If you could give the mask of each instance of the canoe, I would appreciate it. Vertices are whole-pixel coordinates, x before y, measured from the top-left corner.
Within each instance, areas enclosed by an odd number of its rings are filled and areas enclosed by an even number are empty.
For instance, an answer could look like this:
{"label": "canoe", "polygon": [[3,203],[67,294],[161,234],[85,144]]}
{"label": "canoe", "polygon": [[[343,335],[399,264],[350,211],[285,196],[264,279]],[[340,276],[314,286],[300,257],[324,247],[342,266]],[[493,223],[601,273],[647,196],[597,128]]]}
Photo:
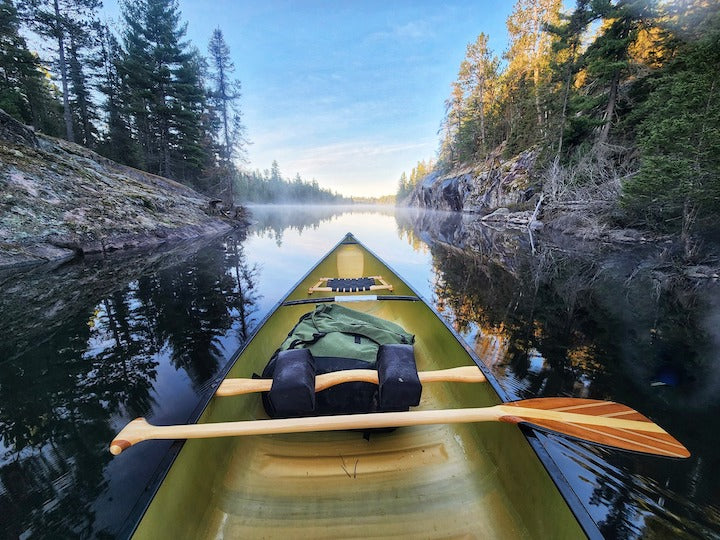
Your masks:
{"label": "canoe", "polygon": [[[356,430],[256,434],[249,436],[187,439],[174,456],[133,534],[138,538],[343,538],[356,537],[471,538],[560,538],[601,537],[598,529],[543,444],[532,430],[501,422],[412,424],[365,438]],[[191,429],[243,421],[243,425],[260,426],[280,420],[267,420],[259,394],[215,395],[219,382],[246,379],[261,371],[302,315],[312,310],[316,303],[351,301],[352,309],[395,322],[415,336],[414,353],[420,373],[469,365],[478,370],[482,383],[440,381],[424,384],[418,414],[462,408],[485,408],[501,405],[507,398],[488,369],[446,322],[379,258],[348,234],[274,307],[217,382]],[[373,285],[362,290],[333,291],[333,278],[354,278],[371,275]],[[121,433],[113,443],[114,454],[128,446]]]}

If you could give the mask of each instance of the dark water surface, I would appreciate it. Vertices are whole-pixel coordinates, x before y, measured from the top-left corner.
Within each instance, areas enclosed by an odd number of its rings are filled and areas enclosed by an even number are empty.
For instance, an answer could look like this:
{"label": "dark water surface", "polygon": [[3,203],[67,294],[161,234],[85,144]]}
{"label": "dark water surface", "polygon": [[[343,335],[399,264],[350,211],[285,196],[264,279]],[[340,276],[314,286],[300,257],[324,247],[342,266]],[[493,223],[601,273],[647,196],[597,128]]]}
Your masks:
{"label": "dark water surface", "polygon": [[511,397],[572,396],[616,400],[630,405],[655,420],[688,446],[694,457],[683,461],[635,455],[542,435],[578,495],[607,538],[720,538],[720,285],[713,283],[695,283],[675,277],[657,265],[662,246],[618,252],[563,239],[529,238],[525,232],[504,232],[480,227],[459,214],[284,207],[254,209],[255,226],[246,234],[173,246],[152,252],[132,253],[0,274],[0,534],[6,538],[59,537],[125,537],[150,494],[151,482],[172,442],[146,442],[114,459],[107,450],[109,440],[128,420],[142,415],[157,423],[184,423],[207,395],[214,378],[271,308],[299,278],[349,230],[389,264],[442,313],[491,368]]}

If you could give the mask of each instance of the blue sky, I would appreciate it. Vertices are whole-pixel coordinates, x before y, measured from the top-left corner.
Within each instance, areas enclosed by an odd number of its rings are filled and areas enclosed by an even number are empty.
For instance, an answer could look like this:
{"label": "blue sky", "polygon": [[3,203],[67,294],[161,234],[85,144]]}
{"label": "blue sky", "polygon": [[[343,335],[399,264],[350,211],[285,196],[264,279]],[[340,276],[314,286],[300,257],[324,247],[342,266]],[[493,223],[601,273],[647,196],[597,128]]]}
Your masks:
{"label": "blue sky", "polygon": [[[228,43],[243,90],[241,104],[250,145],[248,149],[249,169],[267,169],[276,159],[285,178],[300,173],[305,180],[316,178],[320,185],[347,195],[383,195],[395,192],[400,173],[410,170],[418,160],[434,158],[438,145],[438,131],[444,112],[444,104],[468,45],[481,31],[489,35],[491,47],[499,57],[506,46],[505,20],[515,2],[509,0],[441,1],[422,0],[350,1],[284,1],[180,0],[180,9],[188,27],[187,38],[204,53],[213,30],[220,27]],[[120,12],[116,2],[106,1],[105,14],[115,18]]]}

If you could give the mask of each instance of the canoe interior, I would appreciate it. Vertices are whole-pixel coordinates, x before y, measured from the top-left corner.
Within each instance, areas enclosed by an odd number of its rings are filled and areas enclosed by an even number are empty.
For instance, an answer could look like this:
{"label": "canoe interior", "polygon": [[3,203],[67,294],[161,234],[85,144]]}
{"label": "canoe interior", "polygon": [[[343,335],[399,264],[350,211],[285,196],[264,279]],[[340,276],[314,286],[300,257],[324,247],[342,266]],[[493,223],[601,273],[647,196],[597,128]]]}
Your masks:
{"label": "canoe interior", "polygon": [[[374,433],[366,441],[359,432],[276,435],[186,441],[134,534],[139,538],[175,537],[180,538],[287,538],[406,537],[429,538],[580,538],[585,534],[518,427],[509,424],[489,423],[402,428],[390,433]],[[440,369],[473,363],[458,340],[423,302],[393,301],[351,303],[349,307],[397,322],[416,336],[416,358],[419,370]],[[259,372],[301,315],[313,309],[313,304],[279,307],[248,344],[228,374],[232,377],[247,377]],[[424,385],[421,409],[491,406],[501,402],[490,384],[434,383]],[[266,418],[257,393],[243,396],[213,398],[198,422],[212,422]],[[307,289],[320,278],[338,275],[337,251],[333,252],[297,286],[287,299],[308,298]],[[393,295],[411,295],[415,293],[377,259],[363,250],[363,274],[384,276],[394,287]],[[344,253],[339,264],[348,264]]]}

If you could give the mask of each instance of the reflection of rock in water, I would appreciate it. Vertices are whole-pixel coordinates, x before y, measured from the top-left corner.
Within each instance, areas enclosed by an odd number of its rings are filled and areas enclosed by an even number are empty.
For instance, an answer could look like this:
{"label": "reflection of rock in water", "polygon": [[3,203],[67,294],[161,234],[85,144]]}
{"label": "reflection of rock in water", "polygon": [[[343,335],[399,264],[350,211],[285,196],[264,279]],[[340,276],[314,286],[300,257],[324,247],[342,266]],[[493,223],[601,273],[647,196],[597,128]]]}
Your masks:
{"label": "reflection of rock in water", "polygon": [[456,212],[443,212],[409,208],[400,210],[396,214],[396,219],[401,230],[414,234],[431,247],[437,244],[443,244],[466,252],[470,255],[488,257],[496,260],[510,270],[518,266],[518,257],[526,257],[532,250],[529,233],[521,230],[494,227],[483,222],[473,215]]}
{"label": "reflection of rock in water", "polygon": [[[58,266],[43,265],[26,269],[13,269],[0,273],[0,311],[3,316],[3,339],[0,343],[0,357],[6,359],[15,352],[22,352],[30,345],[48,338],[56,327],[100,299],[108,297],[113,292],[124,288],[128,282],[144,274],[155,272],[182,262],[207,243],[207,238],[194,241],[168,244],[149,250],[136,250],[129,252],[119,252],[104,256],[88,256],[81,260]],[[28,328],[27,321],[36,321],[33,330]]]}
{"label": "reflection of rock in water", "polygon": [[[503,360],[492,354],[492,365],[514,364],[519,376],[532,378],[546,373],[530,374],[529,358],[531,349],[537,349],[552,367],[556,381],[550,386],[568,393],[582,387],[582,392],[602,391],[604,384],[615,392],[623,392],[617,380],[611,382],[607,372],[618,371],[628,394],[655,400],[662,380],[656,373],[682,373],[664,384],[664,400],[684,401],[689,398],[702,404],[714,399],[709,389],[720,376],[710,369],[715,342],[706,331],[706,323],[720,308],[720,288],[711,284],[701,289],[690,281],[661,275],[655,269],[660,256],[655,248],[611,249],[595,243],[579,242],[565,236],[544,234],[535,238],[535,253],[527,232],[491,228],[468,214],[407,209],[396,213],[399,228],[409,237],[420,239],[430,247],[438,277],[435,291],[440,303],[452,307],[455,326],[461,331],[475,325],[481,328],[476,345],[483,353],[497,352],[487,340],[500,334],[507,340],[507,357]],[[699,371],[709,371],[705,376],[695,374]]]}
{"label": "reflection of rock in water", "polygon": [[707,532],[720,530],[716,479],[720,473],[717,449],[720,426],[720,363],[718,357],[720,343],[720,285],[702,284],[658,272],[659,250],[649,249],[612,249],[545,234],[535,238],[535,254],[523,234],[489,229],[459,214],[416,211],[397,214],[399,229],[412,241],[418,238],[429,245],[435,273],[434,292],[438,309],[460,333],[471,339],[474,349],[495,374],[509,397],[516,399],[562,395],[621,401],[648,415],[692,449],[694,459],[679,463],[615,453],[598,454],[576,446],[565,460],[580,464],[580,470],[571,470],[568,479],[584,493],[593,485],[587,505],[602,508],[609,516],[600,526],[611,537],[628,530],[628,537],[682,537],[678,530],[697,537],[711,537]]}
{"label": "reflection of rock in water", "polygon": [[[172,246],[161,252],[140,252],[87,259],[52,269],[38,267],[3,276],[0,285],[0,308],[3,314],[0,345],[0,482],[0,513],[0,529],[11,537],[48,534],[61,537],[115,537],[138,499],[152,494],[144,488],[168,447],[164,444],[143,446],[123,461],[112,461],[106,447],[120,423],[141,415],[156,414],[167,423],[187,423],[198,397],[209,390],[209,382],[255,326],[252,316],[256,308],[255,269],[247,264],[242,247],[242,232],[211,243],[197,242]],[[171,394],[170,405],[158,398]]]}

